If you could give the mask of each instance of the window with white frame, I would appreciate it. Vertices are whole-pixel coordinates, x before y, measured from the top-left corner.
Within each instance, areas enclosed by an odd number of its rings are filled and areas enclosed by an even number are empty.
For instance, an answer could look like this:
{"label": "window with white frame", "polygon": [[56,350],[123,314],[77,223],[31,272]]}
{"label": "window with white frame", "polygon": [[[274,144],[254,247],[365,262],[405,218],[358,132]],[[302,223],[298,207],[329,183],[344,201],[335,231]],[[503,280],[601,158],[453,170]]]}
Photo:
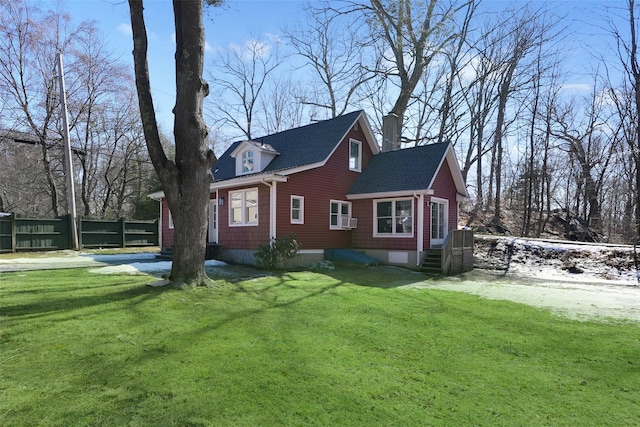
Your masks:
{"label": "window with white frame", "polygon": [[351,218],[351,204],[350,202],[331,200],[330,203],[330,229],[342,229],[342,218]]}
{"label": "window with white frame", "polygon": [[413,198],[406,198],[400,199],[378,200],[374,201],[374,214],[376,220],[374,224],[374,236],[381,237],[413,237]]}
{"label": "window with white frame", "polygon": [[241,172],[244,174],[253,172],[254,168],[254,152],[252,151],[246,151],[242,153],[242,155]]}
{"label": "window with white frame", "polygon": [[362,143],[359,141],[351,139],[349,143],[349,170],[360,172],[362,163]]}
{"label": "window with white frame", "polygon": [[229,192],[229,225],[231,226],[258,225],[258,189],[256,188],[242,190]]}
{"label": "window with white frame", "polygon": [[304,196],[293,196],[292,194],[291,199],[290,222],[293,224],[304,224]]}

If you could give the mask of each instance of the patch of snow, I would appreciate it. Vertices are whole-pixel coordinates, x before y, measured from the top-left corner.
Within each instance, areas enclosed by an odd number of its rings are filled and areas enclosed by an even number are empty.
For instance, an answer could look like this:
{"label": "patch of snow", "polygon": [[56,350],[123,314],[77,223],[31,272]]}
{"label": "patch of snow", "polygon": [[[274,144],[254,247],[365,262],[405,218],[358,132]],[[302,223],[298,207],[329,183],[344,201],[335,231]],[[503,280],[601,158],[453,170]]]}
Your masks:
{"label": "patch of snow", "polygon": [[611,320],[640,322],[640,286],[623,286],[591,282],[587,284],[573,281],[565,282],[557,279],[549,281],[523,277],[516,274],[504,275],[479,271],[474,271],[455,277],[425,281],[403,286],[407,288],[430,288],[469,293],[489,299],[511,301],[549,310],[559,315],[578,320]]}
{"label": "patch of snow", "polygon": [[156,259],[156,254],[152,253],[144,253],[122,254],[99,254],[81,253],[80,256],[88,258],[98,262],[102,262],[111,263],[125,261],[127,262],[137,260],[151,260]]}
{"label": "patch of snow", "polygon": [[586,244],[534,239],[476,236],[476,247],[474,253],[475,267],[490,270],[500,270],[506,273],[544,280],[558,280],[582,283],[606,283],[612,285],[638,286],[639,272],[635,268],[633,247],[624,245]]}
{"label": "patch of snow", "polygon": [[474,270],[458,276],[420,282],[405,286],[411,288],[432,288],[464,292],[491,299],[512,301],[550,310],[557,314],[579,320],[628,320],[640,322],[640,288],[634,260],[634,250],[632,246],[618,245],[572,243],[560,241],[476,235],[476,245],[474,256]]}
{"label": "patch of snow", "polygon": [[[137,262],[91,269],[88,272],[100,274],[141,274],[170,272],[172,265],[172,261],[156,261],[154,262]],[[204,264],[205,268],[210,267],[215,267],[226,266],[227,264],[221,261],[213,260],[206,260]]]}

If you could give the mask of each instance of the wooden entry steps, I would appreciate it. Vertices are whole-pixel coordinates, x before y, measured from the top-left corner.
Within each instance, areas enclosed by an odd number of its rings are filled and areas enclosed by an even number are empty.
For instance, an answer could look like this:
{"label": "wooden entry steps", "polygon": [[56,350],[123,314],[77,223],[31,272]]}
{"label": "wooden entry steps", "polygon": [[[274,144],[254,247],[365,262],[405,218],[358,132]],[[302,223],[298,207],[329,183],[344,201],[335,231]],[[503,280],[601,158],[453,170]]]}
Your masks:
{"label": "wooden entry steps", "polygon": [[443,248],[430,248],[427,252],[422,261],[420,267],[420,271],[430,274],[443,274],[442,264]]}

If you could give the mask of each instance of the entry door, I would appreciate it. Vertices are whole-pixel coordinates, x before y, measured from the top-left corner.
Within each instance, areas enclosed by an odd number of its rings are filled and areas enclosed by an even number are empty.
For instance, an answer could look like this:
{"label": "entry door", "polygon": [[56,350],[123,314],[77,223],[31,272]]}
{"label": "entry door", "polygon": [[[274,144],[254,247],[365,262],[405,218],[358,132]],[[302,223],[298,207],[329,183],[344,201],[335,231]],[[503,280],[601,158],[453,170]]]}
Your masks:
{"label": "entry door", "polygon": [[432,197],[431,202],[431,237],[430,241],[431,247],[437,247],[443,244],[447,234],[448,226],[447,222],[448,214],[448,201],[443,199],[433,199]]}
{"label": "entry door", "polygon": [[218,224],[217,209],[217,199],[213,199],[209,201],[209,214],[208,237],[208,243],[217,243],[218,237],[217,222]]}

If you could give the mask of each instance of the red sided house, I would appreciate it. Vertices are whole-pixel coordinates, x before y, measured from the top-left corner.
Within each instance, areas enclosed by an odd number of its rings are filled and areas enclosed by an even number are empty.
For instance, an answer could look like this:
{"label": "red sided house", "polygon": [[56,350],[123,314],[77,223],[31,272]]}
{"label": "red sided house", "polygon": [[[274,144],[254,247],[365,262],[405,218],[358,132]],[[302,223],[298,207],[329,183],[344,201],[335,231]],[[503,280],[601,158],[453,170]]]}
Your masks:
{"label": "red sided house", "polygon": [[[381,152],[364,112],[357,111],[342,116],[248,141],[233,143],[220,158],[213,169],[214,180],[211,187],[208,241],[217,244],[220,249],[217,259],[246,264],[255,264],[254,253],[260,245],[268,243],[270,239],[295,235],[302,248],[297,262],[304,265],[336,256],[356,256],[363,254],[384,263],[417,268],[430,248],[442,246],[450,231],[457,228],[459,202],[467,198],[468,194],[451,145],[444,143]],[[163,248],[173,245],[172,221],[162,192],[151,196],[161,200],[161,240]]]}

